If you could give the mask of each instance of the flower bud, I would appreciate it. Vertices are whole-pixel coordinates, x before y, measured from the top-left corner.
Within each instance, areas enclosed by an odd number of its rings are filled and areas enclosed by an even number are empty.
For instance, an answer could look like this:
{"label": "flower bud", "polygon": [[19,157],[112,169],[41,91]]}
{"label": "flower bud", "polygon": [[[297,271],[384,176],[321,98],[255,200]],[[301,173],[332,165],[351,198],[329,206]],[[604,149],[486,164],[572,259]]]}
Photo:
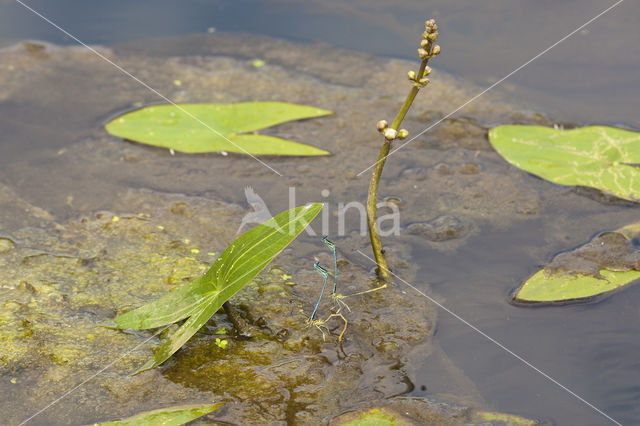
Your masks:
{"label": "flower bud", "polygon": [[429,56],[428,52],[424,49],[422,48],[420,48],[416,51],[418,52],[418,56],[420,59],[424,59],[428,57]]}
{"label": "flower bud", "polygon": [[424,33],[423,31],[422,37],[423,39],[427,39],[429,34],[430,34],[429,32],[425,31]]}
{"label": "flower bud", "polygon": [[377,129],[379,132],[383,132],[388,126],[388,124],[386,120],[380,120],[377,124]]}
{"label": "flower bud", "polygon": [[434,45],[431,52],[433,56],[440,54],[440,52],[441,50],[439,45]]}
{"label": "flower bud", "polygon": [[405,139],[409,134],[409,132],[405,129],[401,129],[398,133],[398,138],[401,139]]}
{"label": "flower bud", "polygon": [[432,24],[432,29],[434,32],[438,30],[438,25],[434,22],[433,26]]}
{"label": "flower bud", "polygon": [[420,44],[421,48],[426,49],[428,46],[430,42],[428,41],[430,40],[424,39],[422,40],[421,40]]}
{"label": "flower bud", "polygon": [[408,74],[408,79],[411,81],[415,81],[416,79],[416,75],[415,71],[409,71]]}
{"label": "flower bud", "polygon": [[390,128],[386,128],[383,133],[386,140],[391,141],[397,138],[397,131],[394,129]]}
{"label": "flower bud", "polygon": [[432,19],[429,20],[425,22],[425,27],[426,31],[430,33],[431,32],[433,31],[433,28],[435,24],[435,21]]}
{"label": "flower bud", "polygon": [[437,33],[439,32],[433,32],[428,35],[427,40],[432,41],[430,42],[435,42],[437,39],[439,34]]}
{"label": "flower bud", "polygon": [[423,87],[427,85],[430,81],[428,78],[424,77],[419,80],[420,85]]}
{"label": "flower bud", "polygon": [[425,77],[431,74],[432,70],[429,66],[426,66],[424,72],[423,76],[425,76]]}

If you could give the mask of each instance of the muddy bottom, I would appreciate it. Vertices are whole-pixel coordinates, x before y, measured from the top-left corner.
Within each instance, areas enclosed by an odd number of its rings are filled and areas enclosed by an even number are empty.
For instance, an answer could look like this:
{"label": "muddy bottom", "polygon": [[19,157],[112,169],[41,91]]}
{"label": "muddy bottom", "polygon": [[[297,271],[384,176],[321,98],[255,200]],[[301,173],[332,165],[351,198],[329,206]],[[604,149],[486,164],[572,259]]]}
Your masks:
{"label": "muddy bottom", "polygon": [[[0,146],[0,303],[3,307],[0,328],[0,405],[6,423],[19,424],[76,385],[90,380],[31,420],[32,424],[74,424],[108,420],[170,405],[216,401],[225,406],[202,421],[224,421],[237,424],[322,424],[343,413],[418,393],[422,411],[430,407],[434,424],[474,422],[471,407],[513,411],[499,404],[487,404],[481,392],[447,356],[433,337],[438,319],[436,307],[400,281],[386,289],[348,298],[341,312],[348,325],[342,342],[337,340],[345,321],[333,316],[322,330],[304,326],[318,296],[322,278],[313,270],[314,258],[329,266],[332,260],[319,237],[328,233],[338,246],[341,293],[351,294],[377,287],[369,246],[357,208],[339,216],[337,205],[365,201],[370,171],[357,176],[375,160],[381,141],[375,127],[376,120],[392,118],[409,90],[405,72],[417,65],[318,45],[298,45],[274,39],[218,34],[162,39],[97,50],[176,102],[288,101],[335,111],[328,117],[284,124],[264,132],[330,150],[333,156],[320,158],[261,158],[271,169],[246,156],[212,154],[182,155],[109,137],[100,125],[117,111],[159,101],[155,95],[85,49],[21,43],[0,50]],[[429,251],[443,257],[455,255],[486,233],[505,232],[537,221],[568,196],[566,191],[510,167],[489,146],[486,129],[497,123],[552,124],[541,115],[521,110],[490,94],[469,105],[458,117],[447,119],[390,157],[381,184],[381,199],[387,198],[400,210],[399,233],[384,238],[388,258],[398,276],[425,292],[432,277],[420,270]],[[202,273],[235,237],[249,207],[243,194],[250,185],[274,214],[314,200],[328,203],[310,232],[303,235],[232,300],[246,320],[262,332],[248,341],[237,337],[224,313],[217,313],[197,335],[161,367],[134,377],[128,375],[152,356],[152,351],[174,328],[160,332],[111,330],[99,324],[153,299]],[[417,99],[403,126],[414,135],[476,94],[475,88],[438,70],[436,61],[431,85]],[[572,195],[576,210],[601,203],[591,197]],[[321,317],[328,317],[333,306],[328,299],[320,307]],[[221,336],[229,342],[224,349],[215,344]],[[267,64],[257,69],[251,63],[262,58]]]}

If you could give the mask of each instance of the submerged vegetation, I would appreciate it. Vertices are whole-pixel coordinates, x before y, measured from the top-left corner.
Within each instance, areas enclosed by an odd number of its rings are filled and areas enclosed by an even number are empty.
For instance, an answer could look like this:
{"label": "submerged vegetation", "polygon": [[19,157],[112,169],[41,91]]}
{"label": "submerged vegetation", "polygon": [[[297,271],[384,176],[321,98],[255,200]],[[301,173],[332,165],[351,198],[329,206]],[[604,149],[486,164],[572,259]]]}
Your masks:
{"label": "submerged vegetation", "polygon": [[397,139],[405,139],[408,135],[408,131],[404,129],[398,130],[420,89],[425,87],[430,81],[428,77],[432,70],[427,64],[431,58],[440,54],[440,46],[434,43],[439,37],[438,27],[435,20],[431,19],[425,22],[425,28],[418,52],[418,56],[421,60],[418,72],[409,71],[408,78],[411,83],[412,87],[397,115],[390,126],[386,120],[378,121],[377,128],[385,137],[377,159],[374,165],[367,198],[367,218],[371,243],[375,259],[378,266],[377,272],[381,278],[388,279],[392,276],[385,257],[379,231],[377,227],[377,206],[378,188],[383,169],[393,141]]}

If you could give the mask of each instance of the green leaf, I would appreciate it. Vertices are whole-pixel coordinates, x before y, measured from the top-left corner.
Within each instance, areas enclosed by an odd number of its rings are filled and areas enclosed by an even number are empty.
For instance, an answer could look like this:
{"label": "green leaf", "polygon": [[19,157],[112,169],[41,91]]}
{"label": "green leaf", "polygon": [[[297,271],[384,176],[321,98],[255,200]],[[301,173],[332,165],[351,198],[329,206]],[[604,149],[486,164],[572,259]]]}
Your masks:
{"label": "green leaf", "polygon": [[329,155],[329,151],[271,136],[243,134],[289,121],[324,116],[333,112],[312,107],[280,102],[243,102],[232,104],[190,104],[149,106],[117,117],[105,125],[106,130],[113,135],[146,144],[163,147],[186,153],[199,153],[223,151],[259,155],[283,155],[308,156]]}
{"label": "green leaf", "polygon": [[[556,256],[551,264],[540,270],[528,279],[517,291],[514,297],[514,301],[520,303],[562,303],[591,300],[594,296],[599,296],[616,290],[632,283],[640,278],[640,271],[634,269],[633,262],[639,260],[639,254],[636,250],[631,251],[625,247],[620,247],[620,243],[627,241],[631,247],[631,240],[640,235],[640,221],[614,231],[600,234],[589,243],[571,252]],[[563,265],[556,260],[562,256],[570,261],[564,261],[566,265],[574,265],[574,269],[551,267],[554,263]],[[618,238],[618,242],[603,239],[604,234]],[[573,256],[574,262],[570,260]]]}
{"label": "green leaf", "polygon": [[202,299],[200,309],[187,319],[172,336],[167,339],[155,353],[154,357],[133,373],[135,375],[155,367],[166,361],[171,355],[177,351],[205,324],[224,302],[215,303],[218,299],[216,294],[209,294]]}
{"label": "green leaf", "polygon": [[211,290],[211,283],[203,279],[204,275],[180,287],[176,290],[163,296],[157,300],[132,311],[130,311],[115,318],[114,320],[118,327],[124,329],[145,329],[161,327],[181,320],[190,316],[200,309],[203,295]]}
{"label": "green leaf", "polygon": [[583,186],[595,188],[612,195],[631,201],[640,201],[640,171],[637,166],[640,162],[640,133],[604,126],[591,126],[567,130],[535,126],[506,125],[490,129],[489,140],[498,153],[513,165],[557,184]]}
{"label": "green leaf", "polygon": [[342,426],[410,426],[414,423],[405,418],[403,418],[401,414],[387,408],[373,408],[365,411],[348,413],[350,414],[347,416],[342,416],[338,423]]}
{"label": "green leaf", "polygon": [[249,282],[278,254],[298,236],[322,209],[322,203],[317,203],[284,212],[243,234],[228,247],[205,274],[172,293],[164,296],[156,301],[113,319],[121,328],[150,328],[168,324],[189,317],[173,335],[163,343],[152,359],[140,368],[134,374],[156,367],[164,362],[193,336],[224,303]]}
{"label": "green leaf", "polygon": [[578,301],[582,299],[586,299],[612,291],[624,286],[640,278],[640,271],[616,271],[600,270],[599,273],[603,278],[598,278],[588,275],[579,274],[573,275],[559,275],[553,274],[546,277],[545,270],[540,270],[526,281],[517,293],[514,300],[518,302],[561,302]]}
{"label": "green leaf", "polygon": [[222,406],[222,404],[209,404],[205,405],[189,405],[177,406],[155,410],[138,414],[128,418],[119,421],[115,421],[100,423],[101,426],[142,426],[151,425],[176,426],[184,424],[204,415],[213,412]]}
{"label": "green leaf", "polygon": [[535,426],[540,424],[539,422],[523,417],[511,414],[497,412],[481,411],[477,411],[471,413],[471,420],[476,424],[475,422],[485,424],[507,426]]}

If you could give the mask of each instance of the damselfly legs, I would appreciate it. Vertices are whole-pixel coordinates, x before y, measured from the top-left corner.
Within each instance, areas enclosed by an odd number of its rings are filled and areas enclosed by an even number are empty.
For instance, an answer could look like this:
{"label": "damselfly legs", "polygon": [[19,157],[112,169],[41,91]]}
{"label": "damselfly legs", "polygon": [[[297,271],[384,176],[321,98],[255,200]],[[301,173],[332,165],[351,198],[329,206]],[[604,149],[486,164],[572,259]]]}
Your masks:
{"label": "damselfly legs", "polygon": [[[342,296],[337,294],[337,288],[338,282],[337,255],[335,245],[332,241],[329,240],[327,236],[324,236],[321,241],[332,251],[334,260],[334,273],[333,271],[334,282],[332,294],[332,298],[337,305],[337,309],[335,313],[339,313],[343,305],[350,311],[350,308],[341,300]],[[320,296],[310,317],[310,321],[314,321],[318,309],[324,293],[329,274],[328,270],[321,266],[317,260],[314,264],[314,269],[322,275],[324,279],[321,290]]]}
{"label": "damselfly legs", "polygon": [[[325,333],[323,329],[329,331],[325,324],[333,317],[340,317],[344,322],[344,327],[337,340],[341,341],[344,334],[347,328],[347,320],[343,315],[339,313],[340,308],[335,312],[331,313],[326,319],[316,319],[316,314],[320,305],[324,292],[329,275],[329,272],[323,267],[319,265],[319,261],[314,262],[314,269],[320,273],[323,277],[323,282],[319,298],[311,315],[307,322],[309,326],[314,326],[320,330],[323,336],[323,341],[325,337]],[[326,246],[332,250],[334,258],[334,283],[332,296],[336,301],[337,282],[337,258],[335,244],[332,242],[325,236],[321,240]]]}
{"label": "damselfly legs", "polygon": [[329,273],[326,269],[319,265],[319,261],[315,261],[314,268],[324,277],[324,281],[321,290],[320,296],[310,317],[310,321],[312,322],[315,320],[315,316],[321,301],[325,288]]}
{"label": "damselfly legs", "polygon": [[325,320],[316,319],[316,315],[320,305],[330,273],[329,271],[320,265],[317,260],[314,264],[314,269],[323,276],[323,282],[318,300],[311,315],[307,321],[307,325],[316,327],[322,332],[324,340],[325,334],[324,329],[328,331],[328,329],[325,325],[332,317],[340,317],[344,322],[344,327],[339,337],[340,342],[347,328],[347,320],[340,312],[343,306],[350,311],[349,307],[342,299],[349,297],[373,292],[381,289],[386,288],[386,283],[376,288],[355,293],[347,296],[337,293],[338,279],[337,254],[335,244],[326,236],[322,238],[322,242],[332,251],[334,260],[334,269],[333,273],[334,281],[332,296],[336,308]]}

